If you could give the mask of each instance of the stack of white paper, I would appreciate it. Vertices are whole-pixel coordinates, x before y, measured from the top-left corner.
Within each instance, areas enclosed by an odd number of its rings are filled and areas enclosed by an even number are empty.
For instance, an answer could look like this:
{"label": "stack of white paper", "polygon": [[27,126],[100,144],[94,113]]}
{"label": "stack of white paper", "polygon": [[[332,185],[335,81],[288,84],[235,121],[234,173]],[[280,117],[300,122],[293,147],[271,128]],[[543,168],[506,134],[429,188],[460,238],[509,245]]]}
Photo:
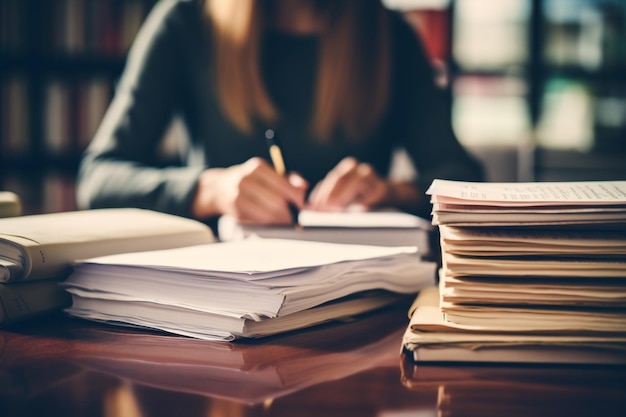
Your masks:
{"label": "stack of white paper", "polygon": [[206,339],[229,340],[236,337],[259,337],[364,312],[396,301],[399,294],[413,294],[425,287],[434,285],[436,264],[422,261],[413,247],[382,247],[271,239],[252,238],[237,242],[219,243],[164,250],[101,257],[78,262],[64,284],[75,300],[68,313],[83,318],[143,326]]}
{"label": "stack of white paper", "polygon": [[420,256],[426,256],[431,254],[430,237],[433,227],[429,221],[411,214],[389,209],[373,211],[360,211],[354,210],[334,212],[325,212],[309,210],[303,210],[299,213],[298,220],[299,227],[270,225],[256,225],[242,224],[232,217],[225,215],[220,218],[218,224],[218,234],[220,239],[224,241],[240,240],[252,236],[267,238],[289,239],[352,244],[363,244],[381,246],[417,246]]}
{"label": "stack of white paper", "polygon": [[429,189],[433,206],[433,223],[438,225],[441,237],[442,263],[436,296],[422,296],[405,337],[405,347],[423,360],[444,360],[544,361],[555,361],[555,355],[541,356],[541,352],[558,347],[577,354],[556,356],[567,362],[598,362],[600,357],[615,363],[614,352],[626,362],[626,181],[547,183],[472,183],[436,180]]}

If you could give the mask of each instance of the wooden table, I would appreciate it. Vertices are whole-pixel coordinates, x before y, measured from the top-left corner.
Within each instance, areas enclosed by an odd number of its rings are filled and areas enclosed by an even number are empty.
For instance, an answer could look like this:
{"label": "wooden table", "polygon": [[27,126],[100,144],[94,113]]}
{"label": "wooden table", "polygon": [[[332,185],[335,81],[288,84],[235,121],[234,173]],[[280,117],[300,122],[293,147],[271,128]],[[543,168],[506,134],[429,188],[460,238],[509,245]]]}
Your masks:
{"label": "wooden table", "polygon": [[407,322],[405,305],[348,322],[328,325],[291,334],[245,343],[218,343],[103,325],[57,316],[0,332],[0,417],[65,416],[115,417],[190,416],[376,416],[380,417],[429,416],[626,416],[626,369],[603,367],[416,366],[400,354],[401,337]]}

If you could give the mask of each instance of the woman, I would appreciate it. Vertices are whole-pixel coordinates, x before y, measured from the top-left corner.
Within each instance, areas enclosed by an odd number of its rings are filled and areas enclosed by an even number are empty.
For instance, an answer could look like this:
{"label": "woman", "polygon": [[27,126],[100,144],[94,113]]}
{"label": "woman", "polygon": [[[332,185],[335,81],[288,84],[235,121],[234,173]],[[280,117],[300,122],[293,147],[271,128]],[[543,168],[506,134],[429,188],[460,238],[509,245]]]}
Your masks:
{"label": "woman", "polygon": [[[383,8],[378,0],[164,0],[157,4],[137,37],[113,101],[80,167],[78,197],[82,208],[129,206],[148,208],[209,221],[227,213],[245,223],[284,224],[292,221],[288,205],[323,210],[339,210],[355,204],[367,207],[391,206],[424,215],[429,214],[423,191],[434,178],[480,180],[481,168],[461,147],[452,132],[443,94],[435,88],[431,68],[412,29],[396,14]],[[190,142],[179,167],[158,165],[159,142],[174,116],[184,119]],[[415,182],[392,181],[387,178],[392,153],[395,148],[405,148],[420,174]],[[269,161],[264,134],[270,128],[278,135],[284,157],[293,171],[287,178],[276,174]]]}

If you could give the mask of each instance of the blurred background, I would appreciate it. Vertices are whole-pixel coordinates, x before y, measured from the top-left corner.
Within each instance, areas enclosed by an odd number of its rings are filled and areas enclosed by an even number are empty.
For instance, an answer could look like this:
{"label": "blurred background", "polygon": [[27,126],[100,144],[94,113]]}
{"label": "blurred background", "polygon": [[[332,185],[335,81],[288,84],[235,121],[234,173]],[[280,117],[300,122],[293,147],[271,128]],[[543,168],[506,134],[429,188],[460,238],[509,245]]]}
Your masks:
{"label": "blurred background", "polygon": [[[387,7],[401,11],[423,41],[437,74],[437,82],[449,97],[451,122],[462,144],[483,161],[490,181],[541,181],[626,179],[626,0],[382,0]],[[22,198],[25,214],[74,210],[74,180],[80,155],[94,133],[108,105],[131,42],[155,0],[0,0],[0,190],[13,191]],[[163,142],[164,157],[185,136],[181,124],[175,121]],[[398,170],[411,170],[399,154]]]}

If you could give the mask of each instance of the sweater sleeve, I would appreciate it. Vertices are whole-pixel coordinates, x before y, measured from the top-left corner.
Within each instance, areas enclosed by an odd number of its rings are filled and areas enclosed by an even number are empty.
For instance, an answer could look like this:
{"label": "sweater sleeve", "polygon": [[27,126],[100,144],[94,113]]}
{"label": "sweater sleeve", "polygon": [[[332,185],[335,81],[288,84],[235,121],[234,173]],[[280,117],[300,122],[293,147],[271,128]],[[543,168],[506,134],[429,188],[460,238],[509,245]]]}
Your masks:
{"label": "sweater sleeve", "polygon": [[145,208],[190,217],[192,200],[202,167],[160,167],[158,149],[166,129],[181,105],[181,81],[183,74],[180,67],[181,49],[176,45],[185,40],[180,27],[180,1],[167,0],[157,3],[144,23],[130,51],[126,67],[118,84],[114,98],[92,142],[87,149],[79,167],[77,195],[79,208],[130,207]]}
{"label": "sweater sleeve", "polygon": [[418,189],[424,192],[435,178],[474,181],[483,180],[482,167],[465,149],[459,142],[452,128],[450,106],[445,91],[435,85],[433,69],[417,36],[407,23],[398,19],[394,27],[395,75],[401,87],[396,89],[400,91],[395,107],[401,118],[402,131],[397,139],[414,162],[418,174],[417,183]]}

